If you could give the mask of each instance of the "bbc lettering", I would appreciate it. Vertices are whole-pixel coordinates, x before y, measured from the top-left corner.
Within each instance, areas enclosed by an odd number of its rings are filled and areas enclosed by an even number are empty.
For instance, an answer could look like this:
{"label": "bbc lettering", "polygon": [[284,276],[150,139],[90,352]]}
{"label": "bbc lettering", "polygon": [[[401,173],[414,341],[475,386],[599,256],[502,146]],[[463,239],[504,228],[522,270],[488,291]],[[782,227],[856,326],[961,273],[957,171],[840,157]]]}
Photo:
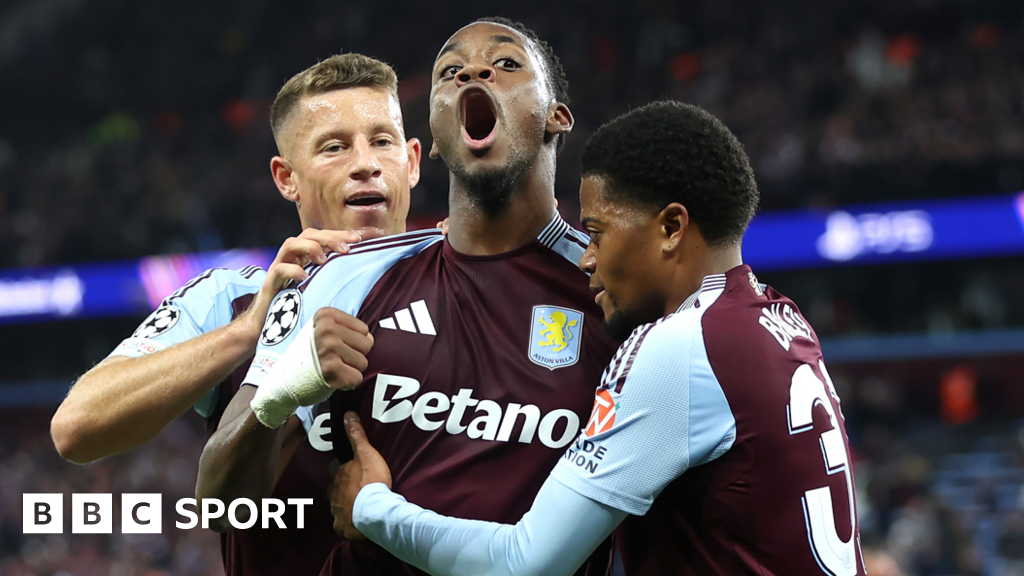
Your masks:
{"label": "bbc lettering", "polygon": [[30,534],[63,533],[63,494],[23,494],[23,533]]}
{"label": "bbc lettering", "polygon": [[[208,528],[211,520],[226,516],[230,525],[237,529],[249,529],[259,522],[261,528],[268,528],[271,523],[282,529],[287,527],[283,517],[288,505],[295,506],[296,528],[303,529],[305,507],[312,505],[313,500],[290,498],[286,503],[280,499],[264,498],[259,505],[247,498],[239,498],[226,505],[218,499],[204,499],[198,508],[195,498],[182,498],[176,502],[176,511],[183,520],[174,522],[177,529]],[[113,494],[72,494],[71,517],[71,534],[111,534],[113,530]],[[162,494],[133,494],[121,494],[120,532],[126,534],[157,534],[162,532]],[[64,534],[64,494],[23,494],[23,534]],[[242,508],[248,513],[240,520],[238,510]]]}

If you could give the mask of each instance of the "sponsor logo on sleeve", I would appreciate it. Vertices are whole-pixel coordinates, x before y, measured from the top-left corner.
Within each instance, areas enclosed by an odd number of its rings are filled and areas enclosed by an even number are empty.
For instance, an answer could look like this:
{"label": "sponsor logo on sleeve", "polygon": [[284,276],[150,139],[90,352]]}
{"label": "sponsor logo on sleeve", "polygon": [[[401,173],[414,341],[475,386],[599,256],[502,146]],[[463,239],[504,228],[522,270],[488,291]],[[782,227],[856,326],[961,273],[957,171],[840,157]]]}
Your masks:
{"label": "sponsor logo on sleeve", "polygon": [[609,430],[614,426],[618,405],[612,397],[610,392],[606,389],[602,389],[597,392],[594,404],[590,418],[585,429],[585,436],[591,437]]}
{"label": "sponsor logo on sleeve", "polygon": [[277,361],[279,358],[277,355],[266,352],[258,352],[255,356],[250,368],[250,373],[255,373],[265,375],[275,366]]}
{"label": "sponsor logo on sleeve", "polygon": [[164,346],[155,341],[136,338],[132,337],[124,340],[118,346],[117,351],[120,355],[125,352],[130,355],[138,354],[139,355],[147,355],[164,349]]}
{"label": "sponsor logo on sleeve", "polygon": [[272,346],[284,341],[297,325],[299,320],[301,308],[301,296],[298,290],[290,289],[282,292],[277,296],[272,304],[261,335],[261,342],[265,345]]}
{"label": "sponsor logo on sleeve", "polygon": [[563,456],[564,460],[590,474],[596,474],[608,451],[607,447],[585,439],[582,434],[571,447],[567,449]]}
{"label": "sponsor logo on sleeve", "polygon": [[551,306],[534,306],[533,313],[530,344],[528,354],[532,362],[552,370],[573,365],[579,360],[583,321],[583,314],[578,311],[566,308]]}
{"label": "sponsor logo on sleeve", "polygon": [[181,313],[179,309],[172,305],[164,305],[153,312],[137,329],[132,335],[133,338],[150,339],[166,332],[172,328],[179,320]]}

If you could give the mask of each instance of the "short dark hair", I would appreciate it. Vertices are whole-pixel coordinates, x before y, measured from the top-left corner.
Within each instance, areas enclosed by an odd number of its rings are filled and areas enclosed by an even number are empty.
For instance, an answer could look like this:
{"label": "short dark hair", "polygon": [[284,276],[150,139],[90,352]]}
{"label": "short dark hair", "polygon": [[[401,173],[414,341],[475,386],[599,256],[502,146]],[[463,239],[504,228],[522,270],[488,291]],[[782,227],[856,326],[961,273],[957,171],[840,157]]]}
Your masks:
{"label": "short dark hair", "polygon": [[759,194],[753,172],[743,147],[730,130],[716,117],[699,107],[675,101],[660,101],[638,108],[603,125],[588,140],[583,151],[582,176],[603,178],[609,199],[647,208],[661,209],[673,202],[679,202],[687,208],[691,220],[700,230],[707,244],[714,247],[740,242],[757,208]]}
{"label": "short dark hair", "polygon": [[[568,81],[562,63],[549,44],[541,39],[533,30],[526,27],[523,23],[503,17],[485,17],[474,21],[498,24],[514,29],[535,44],[544,60],[547,76],[547,81],[557,101],[569,105]],[[557,136],[556,143],[556,151],[560,152],[564,146],[566,134],[562,133]]]}

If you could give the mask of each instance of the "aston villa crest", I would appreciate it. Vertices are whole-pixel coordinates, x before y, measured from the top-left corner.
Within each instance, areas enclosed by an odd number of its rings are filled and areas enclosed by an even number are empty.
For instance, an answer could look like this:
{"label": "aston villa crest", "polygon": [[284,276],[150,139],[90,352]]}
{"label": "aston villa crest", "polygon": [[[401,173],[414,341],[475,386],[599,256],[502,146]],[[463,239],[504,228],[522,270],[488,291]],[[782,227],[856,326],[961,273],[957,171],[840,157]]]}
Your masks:
{"label": "aston villa crest", "polygon": [[528,354],[531,361],[552,370],[573,365],[579,360],[584,316],[581,312],[566,308],[551,306],[534,306],[533,313],[530,345]]}

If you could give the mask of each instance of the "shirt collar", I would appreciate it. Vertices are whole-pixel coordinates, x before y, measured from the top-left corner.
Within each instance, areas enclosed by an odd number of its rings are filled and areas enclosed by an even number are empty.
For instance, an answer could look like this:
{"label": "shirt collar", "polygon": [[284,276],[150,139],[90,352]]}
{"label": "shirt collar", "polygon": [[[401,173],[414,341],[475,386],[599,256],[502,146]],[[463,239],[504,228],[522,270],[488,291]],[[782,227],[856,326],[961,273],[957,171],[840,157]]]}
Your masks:
{"label": "shirt collar", "polygon": [[562,218],[556,209],[554,215],[550,221],[537,237],[537,240],[547,247],[552,249],[557,242],[570,228],[569,224]]}
{"label": "shirt collar", "polygon": [[724,289],[726,285],[726,273],[708,275],[704,277],[698,290],[689,296],[677,310],[676,312],[681,312],[695,306],[694,305],[702,292],[719,289]]}

